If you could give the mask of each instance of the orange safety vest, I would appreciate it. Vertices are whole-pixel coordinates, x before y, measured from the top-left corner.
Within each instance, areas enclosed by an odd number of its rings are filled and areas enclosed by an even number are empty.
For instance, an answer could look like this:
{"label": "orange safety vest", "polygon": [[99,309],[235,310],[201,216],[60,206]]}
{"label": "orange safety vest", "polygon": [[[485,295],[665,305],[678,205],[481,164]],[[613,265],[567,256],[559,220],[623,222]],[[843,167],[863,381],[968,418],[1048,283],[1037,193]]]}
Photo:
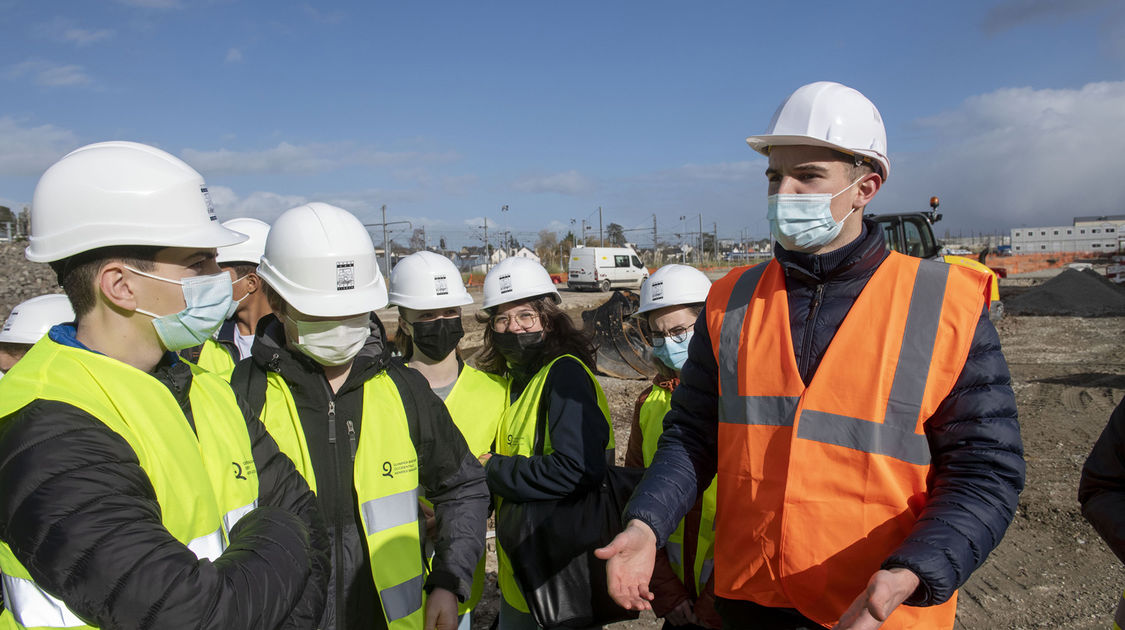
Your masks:
{"label": "orange safety vest", "polygon": [[[778,261],[733,271],[713,286],[706,305],[707,323],[719,372],[718,493],[716,529],[716,594],[726,598],[748,600],[766,606],[792,608],[828,628],[838,620],[884,561],[907,537],[928,500],[931,455],[923,426],[950,392],[965,363],[981,311],[988,302],[991,278],[972,269],[890,253],[867,283],[833,338],[808,386],[804,385],[794,356],[784,274]],[[957,594],[944,604],[931,607],[900,606],[882,627],[886,630],[953,628]]]}

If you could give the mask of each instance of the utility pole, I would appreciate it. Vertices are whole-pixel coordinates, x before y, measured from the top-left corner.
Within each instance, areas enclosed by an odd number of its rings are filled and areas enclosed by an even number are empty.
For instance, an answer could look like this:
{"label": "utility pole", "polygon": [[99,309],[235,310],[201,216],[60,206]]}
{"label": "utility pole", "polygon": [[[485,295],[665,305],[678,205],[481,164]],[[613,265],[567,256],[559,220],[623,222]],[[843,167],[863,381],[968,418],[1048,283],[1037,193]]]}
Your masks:
{"label": "utility pole", "polygon": [[653,213],[653,266],[659,266],[658,251],[658,243],[657,220],[655,213]]}
{"label": "utility pole", "polygon": [[699,260],[702,265],[703,259],[704,250],[703,243],[702,220],[702,216],[700,213],[699,218]]}
{"label": "utility pole", "polygon": [[713,237],[714,253],[716,265],[718,262],[720,257],[719,252],[719,246],[717,236],[717,222],[713,222]]}
{"label": "utility pole", "polygon": [[586,229],[586,223],[584,217],[581,221],[581,233],[582,245],[586,247],[586,239],[585,235]]}
{"label": "utility pole", "polygon": [[602,225],[602,210],[601,206],[598,207],[599,221],[599,246],[604,246],[604,241]]}
{"label": "utility pole", "polygon": [[389,245],[387,235],[386,204],[382,204],[381,208],[382,216],[383,237],[385,273],[389,276],[391,267],[390,266]]}
{"label": "utility pole", "polygon": [[490,268],[490,254],[488,250],[488,229],[487,216],[484,219],[484,246],[485,260],[486,274]]}

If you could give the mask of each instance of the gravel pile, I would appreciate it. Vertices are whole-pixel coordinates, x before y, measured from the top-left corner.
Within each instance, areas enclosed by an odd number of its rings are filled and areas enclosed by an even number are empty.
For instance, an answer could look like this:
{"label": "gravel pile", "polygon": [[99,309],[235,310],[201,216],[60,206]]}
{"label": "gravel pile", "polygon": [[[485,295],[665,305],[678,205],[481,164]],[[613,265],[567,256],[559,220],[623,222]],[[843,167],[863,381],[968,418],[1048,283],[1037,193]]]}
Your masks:
{"label": "gravel pile", "polygon": [[0,322],[6,319],[11,310],[19,303],[30,298],[49,293],[62,293],[61,287],[58,286],[55,274],[47,264],[29,262],[24,256],[25,242],[7,243],[0,243]]}
{"label": "gravel pile", "polygon": [[1081,271],[1067,269],[1048,281],[1005,302],[1006,312],[1015,315],[1048,316],[1107,317],[1125,315],[1125,290],[1091,269]]}

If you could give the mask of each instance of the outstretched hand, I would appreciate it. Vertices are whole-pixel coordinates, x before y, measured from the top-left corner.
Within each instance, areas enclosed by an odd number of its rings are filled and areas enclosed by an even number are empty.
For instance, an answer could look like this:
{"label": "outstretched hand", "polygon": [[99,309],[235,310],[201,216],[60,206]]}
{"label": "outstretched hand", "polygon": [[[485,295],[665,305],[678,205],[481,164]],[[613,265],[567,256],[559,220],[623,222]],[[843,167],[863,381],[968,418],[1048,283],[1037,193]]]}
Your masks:
{"label": "outstretched hand", "polygon": [[656,537],[650,527],[641,521],[635,519],[630,521],[624,531],[619,534],[605,547],[595,550],[595,554],[598,558],[607,560],[607,580],[609,595],[621,606],[630,610],[650,610],[653,596],[649,589],[656,553]]}
{"label": "outstretched hand", "polygon": [[917,575],[905,568],[896,568],[888,570],[879,570],[871,578],[864,592],[857,597],[832,630],[875,630],[881,626],[899,605],[917,589],[920,581]]}

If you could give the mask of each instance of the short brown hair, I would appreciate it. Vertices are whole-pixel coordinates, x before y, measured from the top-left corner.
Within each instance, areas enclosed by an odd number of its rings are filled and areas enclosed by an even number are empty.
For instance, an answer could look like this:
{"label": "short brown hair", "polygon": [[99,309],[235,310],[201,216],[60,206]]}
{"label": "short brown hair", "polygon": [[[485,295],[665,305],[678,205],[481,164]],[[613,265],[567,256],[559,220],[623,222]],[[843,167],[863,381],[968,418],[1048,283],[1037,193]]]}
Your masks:
{"label": "short brown hair", "polygon": [[[591,370],[596,370],[595,350],[590,339],[582,330],[575,327],[569,315],[558,307],[551,295],[543,295],[524,301],[540,315],[543,329],[548,334],[544,335],[545,347],[538,359],[538,365],[527,366],[532,373],[537,372],[542,366],[563,355],[568,354],[575,356]],[[483,345],[477,359],[479,369],[502,376],[509,371],[506,360],[496,349],[492,341],[494,332],[490,322],[496,311],[495,307],[478,312],[477,317],[478,321],[486,324],[483,337]]]}
{"label": "short brown hair", "polygon": [[113,246],[86,251],[50,264],[71,304],[78,320],[93,310],[97,302],[98,291],[95,286],[95,280],[102,267],[109,262],[118,261],[142,271],[152,271],[155,267],[155,259],[158,252],[165,248],[152,246]]}

